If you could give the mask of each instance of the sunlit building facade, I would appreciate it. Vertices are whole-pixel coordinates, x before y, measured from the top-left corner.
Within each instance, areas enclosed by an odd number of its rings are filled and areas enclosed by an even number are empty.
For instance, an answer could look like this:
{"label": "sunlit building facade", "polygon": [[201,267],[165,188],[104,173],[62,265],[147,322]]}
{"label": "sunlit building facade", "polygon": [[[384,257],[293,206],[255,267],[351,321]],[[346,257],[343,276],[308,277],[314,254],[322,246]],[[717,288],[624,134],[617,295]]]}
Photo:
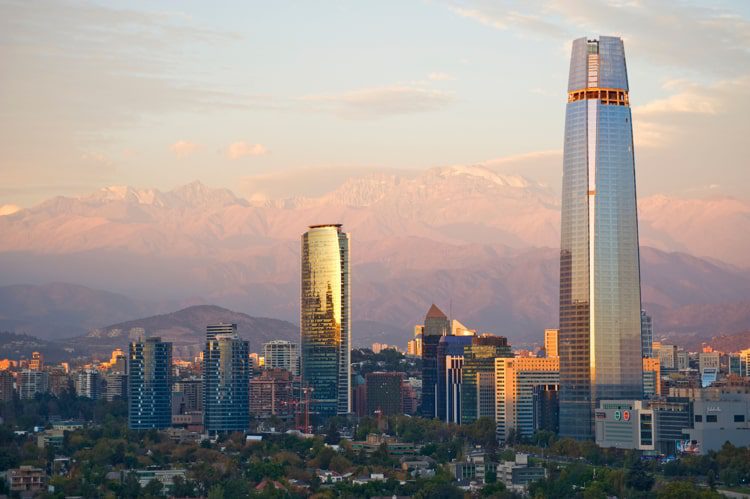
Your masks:
{"label": "sunlit building facade", "polygon": [[287,370],[295,375],[299,375],[299,350],[297,344],[286,340],[272,340],[263,345],[264,368],[269,369],[279,368]]}
{"label": "sunlit building facade", "polygon": [[461,424],[469,424],[483,417],[495,418],[495,358],[502,357],[508,358],[513,356],[510,346],[506,337],[484,334],[474,337],[471,345],[464,347],[464,354],[461,395]]}
{"label": "sunlit building facade", "polygon": [[351,341],[350,248],[350,235],[342,231],[340,224],[310,226],[309,230],[302,235],[301,246],[301,368],[303,383],[313,389],[310,410],[325,416],[351,413]]}
{"label": "sunlit building facade", "polygon": [[623,43],[620,38],[603,36],[593,40],[583,38],[573,41],[566,113],[563,176],[561,233],[559,350],[560,358],[560,434],[567,437],[591,440],[594,436],[593,414],[598,401],[604,399],[638,399],[642,397],[641,306],[638,234],[631,110],[629,106],[627,71]]}
{"label": "sunlit building facade", "polygon": [[553,387],[559,384],[560,375],[559,371],[560,363],[559,358],[517,357],[513,358],[495,358],[495,368],[496,406],[495,417],[497,437],[499,441],[505,442],[514,431],[517,436],[529,437],[533,435],[535,428],[534,408],[535,402],[534,393],[537,386]]}

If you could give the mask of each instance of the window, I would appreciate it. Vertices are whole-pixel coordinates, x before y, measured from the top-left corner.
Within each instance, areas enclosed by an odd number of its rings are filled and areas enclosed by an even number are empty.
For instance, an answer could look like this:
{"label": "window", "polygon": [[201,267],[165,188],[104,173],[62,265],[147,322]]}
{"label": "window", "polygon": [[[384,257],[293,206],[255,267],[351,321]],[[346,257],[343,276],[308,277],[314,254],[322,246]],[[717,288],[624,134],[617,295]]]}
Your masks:
{"label": "window", "polygon": [[706,422],[709,423],[713,423],[717,422],[717,416],[715,415],[707,415],[706,418]]}
{"label": "window", "polygon": [[702,422],[702,415],[695,415],[695,422],[698,423]]}
{"label": "window", "polygon": [[745,422],[745,415],[743,414],[739,414],[741,415],[734,415],[734,422]]}

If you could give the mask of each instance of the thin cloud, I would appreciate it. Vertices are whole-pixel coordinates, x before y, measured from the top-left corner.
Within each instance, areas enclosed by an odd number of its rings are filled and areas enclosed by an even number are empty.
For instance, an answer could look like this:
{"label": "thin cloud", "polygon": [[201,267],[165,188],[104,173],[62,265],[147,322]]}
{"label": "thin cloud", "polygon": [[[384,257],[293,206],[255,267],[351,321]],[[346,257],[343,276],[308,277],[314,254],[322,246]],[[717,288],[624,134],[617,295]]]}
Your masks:
{"label": "thin cloud", "polygon": [[396,85],[359,89],[335,95],[318,95],[306,96],[302,100],[312,105],[314,110],[332,112],[341,117],[351,119],[364,119],[435,111],[444,107],[453,101],[453,94],[415,84],[408,85]]}
{"label": "thin cloud", "polygon": [[641,0],[637,2],[609,2],[598,0],[535,0],[499,2],[487,0],[469,0],[458,2],[448,1],[450,10],[460,16],[500,30],[512,30],[522,36],[531,34],[566,40],[592,33],[617,34],[625,39],[628,52],[662,66],[669,66],[710,75],[736,76],[745,73],[750,66],[750,52],[746,49],[750,42],[750,21],[738,14],[717,8],[704,8],[682,4],[676,9],[671,3],[658,0]]}
{"label": "thin cloud", "polygon": [[243,141],[235,142],[229,145],[226,150],[226,157],[231,160],[235,160],[251,156],[260,156],[268,154],[269,150],[264,145],[257,143],[253,144]]}
{"label": "thin cloud", "polygon": [[428,79],[432,81],[448,81],[455,80],[455,77],[449,74],[442,72],[433,72],[428,75]]}
{"label": "thin cloud", "polygon": [[178,158],[182,158],[187,157],[191,155],[197,151],[201,147],[197,143],[185,140],[179,140],[171,145],[169,148]]}

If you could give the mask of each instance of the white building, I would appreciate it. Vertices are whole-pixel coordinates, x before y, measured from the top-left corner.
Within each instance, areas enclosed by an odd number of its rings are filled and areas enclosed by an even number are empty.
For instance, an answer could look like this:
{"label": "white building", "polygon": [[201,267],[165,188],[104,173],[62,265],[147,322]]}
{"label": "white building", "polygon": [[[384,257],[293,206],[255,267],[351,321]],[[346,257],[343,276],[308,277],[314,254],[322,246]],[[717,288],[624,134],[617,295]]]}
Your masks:
{"label": "white building", "polygon": [[297,344],[286,340],[273,340],[263,344],[264,367],[268,369],[275,368],[280,368],[291,372],[295,375],[299,375],[299,348]]}

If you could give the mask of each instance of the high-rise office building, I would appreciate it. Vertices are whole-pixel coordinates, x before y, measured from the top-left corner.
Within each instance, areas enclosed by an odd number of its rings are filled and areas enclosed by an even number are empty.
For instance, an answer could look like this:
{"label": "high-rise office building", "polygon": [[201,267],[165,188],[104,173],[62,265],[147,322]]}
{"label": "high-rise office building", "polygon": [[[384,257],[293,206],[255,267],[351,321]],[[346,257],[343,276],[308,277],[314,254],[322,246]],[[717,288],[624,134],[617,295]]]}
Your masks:
{"label": "high-rise office building", "polygon": [[402,393],[403,373],[395,372],[373,372],[366,374],[365,379],[367,402],[367,411],[368,415],[379,415],[384,416],[395,415],[403,413],[403,402]]}
{"label": "high-rise office building", "polygon": [[483,334],[473,338],[472,344],[464,347],[464,353],[461,395],[461,424],[469,424],[482,417],[495,418],[495,358],[502,357],[508,358],[513,356],[510,346],[505,337]]}
{"label": "high-rise office building", "polygon": [[3,369],[0,373],[0,402],[9,402],[13,400],[14,390],[13,386],[14,382],[11,372]]}
{"label": "high-rise office building", "polygon": [[652,318],[645,310],[641,310],[641,331],[642,353],[642,357],[653,357],[653,322]]}
{"label": "high-rise office building", "polygon": [[593,40],[583,38],[573,41],[566,111],[562,199],[560,272],[560,435],[581,439],[593,439],[593,412],[600,399],[639,399],[642,395],[641,309],[638,234],[631,110],[629,106],[627,74],[623,42],[620,38],[603,36]]}
{"label": "high-rise office building", "polygon": [[461,399],[463,376],[464,349],[472,344],[474,336],[466,335],[459,336],[447,335],[440,338],[437,350],[437,372],[438,376],[437,383],[437,416],[441,421],[456,423],[461,423]]}
{"label": "high-rise office building", "polygon": [[88,398],[93,400],[97,400],[104,397],[103,388],[103,382],[102,377],[98,370],[94,369],[84,369],[77,372],[74,381],[75,390],[78,396]]}
{"label": "high-rise office building", "polygon": [[414,325],[414,338],[408,341],[407,346],[407,355],[417,357],[422,357],[422,345],[424,333],[424,325]]}
{"label": "high-rise office building", "polygon": [[284,369],[295,375],[299,375],[299,352],[297,344],[289,341],[281,340],[273,340],[263,344],[264,367],[267,369],[273,369],[277,368]]}
{"label": "high-rise office building", "polygon": [[423,328],[422,351],[422,394],[421,413],[423,417],[430,418],[438,417],[437,409],[438,369],[437,349],[440,338],[450,333],[451,329],[450,319],[433,303],[426,315]]}
{"label": "high-rise office building", "polygon": [[49,377],[47,372],[29,369],[25,369],[17,374],[17,382],[19,397],[21,399],[34,399],[37,393],[47,393],[49,388]]}
{"label": "high-rise office building", "polygon": [[232,335],[237,334],[237,325],[232,323],[225,323],[221,323],[213,324],[206,326],[206,345],[210,341],[216,338],[217,335],[227,334]]}
{"label": "high-rise office building", "polygon": [[43,370],[44,366],[44,358],[42,353],[35,351],[32,353],[32,357],[29,363],[29,369],[39,371]]}
{"label": "high-rise office building", "polygon": [[560,384],[560,358],[516,357],[514,358],[495,358],[496,392],[496,412],[495,417],[498,440],[504,442],[508,437],[512,428],[518,436],[527,437],[533,435],[535,423],[534,416],[534,388],[540,385],[549,387]]}
{"label": "high-rise office building", "polygon": [[559,345],[558,341],[559,333],[559,329],[545,329],[544,336],[544,344],[546,357],[559,357]]}
{"label": "high-rise office building", "polygon": [[171,425],[172,343],[168,342],[163,342],[157,337],[151,337],[130,343],[128,361],[128,386],[129,428],[138,430],[167,428]]}
{"label": "high-rise office building", "polygon": [[351,350],[350,235],[342,231],[340,224],[312,225],[301,237],[301,371],[303,383],[312,388],[311,411],[326,416],[351,413]]}
{"label": "high-rise office building", "polygon": [[643,386],[644,396],[648,398],[656,397],[661,395],[661,368],[659,358],[647,357],[642,358],[643,364]]}
{"label": "high-rise office building", "polygon": [[[208,337],[204,358],[203,370],[204,390],[204,423],[206,431],[212,434],[237,431],[247,431],[249,424],[249,393],[250,389],[249,342],[240,339],[236,332],[236,324],[231,324],[232,333],[219,333]],[[207,328],[207,335],[211,334]]]}

